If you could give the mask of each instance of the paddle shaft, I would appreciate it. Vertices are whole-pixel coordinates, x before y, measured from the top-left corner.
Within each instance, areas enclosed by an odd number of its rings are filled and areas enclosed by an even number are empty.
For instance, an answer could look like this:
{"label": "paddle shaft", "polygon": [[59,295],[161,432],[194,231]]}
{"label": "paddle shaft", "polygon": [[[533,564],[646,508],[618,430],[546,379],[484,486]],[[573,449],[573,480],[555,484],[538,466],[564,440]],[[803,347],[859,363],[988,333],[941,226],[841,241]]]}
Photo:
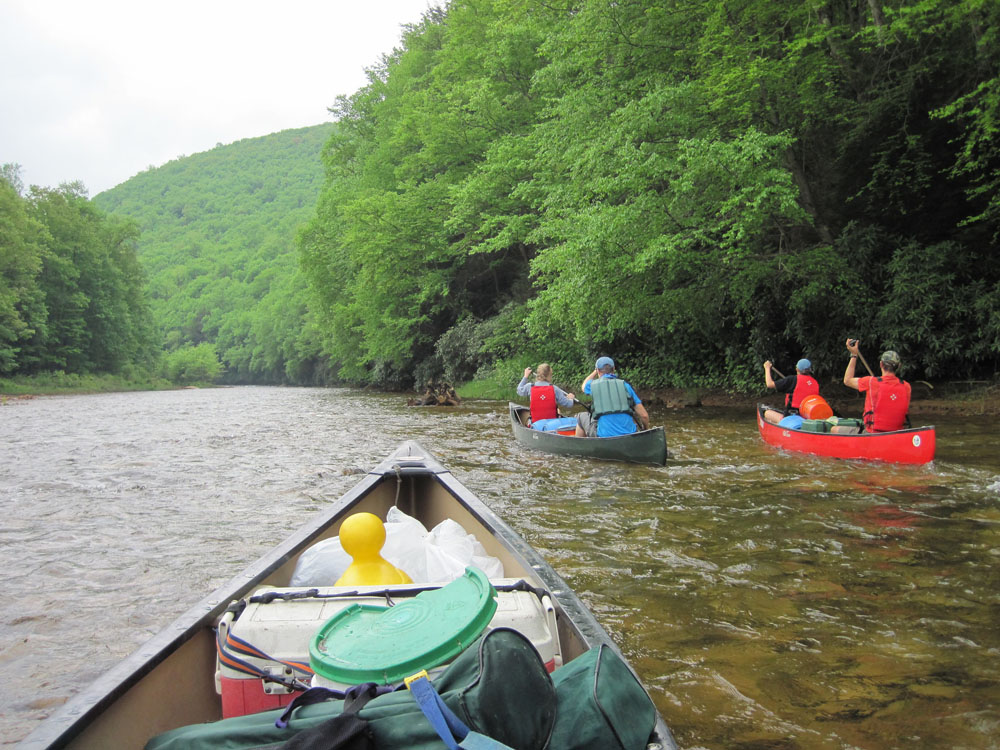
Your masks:
{"label": "paddle shaft", "polygon": [[[874,373],[868,364],[863,355],[858,350],[858,356],[868,372],[870,376],[875,377]],[[856,340],[852,340],[852,345],[856,344]]]}

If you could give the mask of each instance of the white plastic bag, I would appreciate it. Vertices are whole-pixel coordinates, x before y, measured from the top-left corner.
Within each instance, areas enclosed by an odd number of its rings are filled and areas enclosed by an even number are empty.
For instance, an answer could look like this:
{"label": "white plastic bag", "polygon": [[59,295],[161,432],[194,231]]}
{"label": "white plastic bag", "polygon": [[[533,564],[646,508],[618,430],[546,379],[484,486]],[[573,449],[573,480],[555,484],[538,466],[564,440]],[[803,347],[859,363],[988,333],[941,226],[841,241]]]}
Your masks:
{"label": "white plastic bag", "polygon": [[351,562],[351,558],[343,549],[338,536],[316,542],[299,557],[289,585],[297,587],[331,586],[342,576]]}
{"label": "white plastic bag", "polygon": [[450,581],[462,575],[468,565],[472,565],[481,569],[490,578],[503,578],[503,567],[500,560],[487,554],[485,548],[473,535],[469,534],[454,520],[447,519],[437,525],[429,534],[426,549],[427,569],[428,581]]}
{"label": "white plastic bag", "polygon": [[[415,583],[445,583],[460,577],[469,565],[477,566],[490,578],[499,578],[504,576],[502,561],[487,554],[482,544],[453,520],[447,518],[429,532],[418,520],[393,507],[388,512],[385,524],[386,540],[381,552],[382,557],[408,574]],[[315,543],[301,555],[291,578],[290,586],[332,586],[346,570],[352,560],[340,545],[339,536]]]}
{"label": "white plastic bag", "polygon": [[382,550],[382,557],[404,572],[415,582],[428,582],[425,549],[427,545],[428,532],[421,522],[399,510],[395,505],[389,509],[385,525],[387,537],[385,545]]}

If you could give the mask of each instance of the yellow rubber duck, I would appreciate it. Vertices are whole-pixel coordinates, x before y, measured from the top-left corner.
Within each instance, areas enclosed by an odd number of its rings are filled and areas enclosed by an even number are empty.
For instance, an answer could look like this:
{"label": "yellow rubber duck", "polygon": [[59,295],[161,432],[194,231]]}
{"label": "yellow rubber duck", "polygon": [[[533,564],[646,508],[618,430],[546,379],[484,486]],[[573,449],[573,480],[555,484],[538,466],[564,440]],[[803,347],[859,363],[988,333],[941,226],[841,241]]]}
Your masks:
{"label": "yellow rubber duck", "polygon": [[352,515],[345,519],[340,528],[340,541],[343,548],[354,560],[336,582],[335,586],[355,586],[412,583],[411,579],[405,572],[394,566],[382,557],[380,552],[385,542],[386,534],[384,524],[378,516],[364,511]]}

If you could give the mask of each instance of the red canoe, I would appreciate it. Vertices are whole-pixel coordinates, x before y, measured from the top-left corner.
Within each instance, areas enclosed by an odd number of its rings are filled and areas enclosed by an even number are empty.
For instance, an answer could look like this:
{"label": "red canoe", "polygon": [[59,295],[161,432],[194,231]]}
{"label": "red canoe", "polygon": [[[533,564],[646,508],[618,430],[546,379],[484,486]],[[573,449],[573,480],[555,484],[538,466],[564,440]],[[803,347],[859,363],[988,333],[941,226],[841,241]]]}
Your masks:
{"label": "red canoe", "polygon": [[935,453],[935,427],[928,426],[883,433],[863,434],[858,435],[809,432],[783,428],[765,421],[763,417],[764,410],[771,408],[761,404],[758,408],[757,420],[761,437],[768,444],[786,450],[844,459],[857,459],[912,464],[924,464],[933,460]]}

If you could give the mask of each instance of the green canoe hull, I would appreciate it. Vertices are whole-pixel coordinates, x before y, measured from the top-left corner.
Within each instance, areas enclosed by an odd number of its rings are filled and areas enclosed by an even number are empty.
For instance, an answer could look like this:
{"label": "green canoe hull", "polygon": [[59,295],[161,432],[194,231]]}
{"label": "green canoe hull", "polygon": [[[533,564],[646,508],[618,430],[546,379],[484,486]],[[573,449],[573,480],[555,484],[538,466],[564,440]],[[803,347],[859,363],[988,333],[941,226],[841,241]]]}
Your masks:
{"label": "green canoe hull", "polygon": [[607,438],[579,437],[535,430],[527,426],[530,412],[529,408],[513,403],[508,403],[513,433],[518,442],[529,448],[555,454],[648,464],[665,465],[667,452],[664,428],[660,427],[639,431],[631,434]]}

